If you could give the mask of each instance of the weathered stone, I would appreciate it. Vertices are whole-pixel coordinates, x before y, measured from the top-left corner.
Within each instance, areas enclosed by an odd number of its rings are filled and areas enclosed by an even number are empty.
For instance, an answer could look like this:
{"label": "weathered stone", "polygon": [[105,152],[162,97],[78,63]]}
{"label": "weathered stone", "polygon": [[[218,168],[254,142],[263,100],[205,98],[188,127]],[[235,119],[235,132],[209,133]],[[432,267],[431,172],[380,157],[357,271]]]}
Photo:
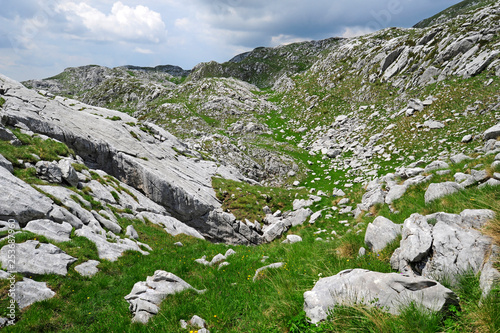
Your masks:
{"label": "weathered stone", "polygon": [[45,180],[51,183],[62,183],[62,172],[57,162],[40,161],[35,164],[36,172],[40,179]]}
{"label": "weathered stone", "polygon": [[495,213],[493,210],[485,209],[467,209],[460,212],[460,216],[462,219],[462,224],[467,227],[472,228],[479,229],[483,227],[487,222],[495,218]]}
{"label": "weathered stone", "polygon": [[462,153],[458,153],[460,154],[455,155],[451,157],[450,156],[450,161],[455,164],[457,164],[465,160],[469,160],[472,159],[468,156]]}
{"label": "weathered stone", "polygon": [[156,270],[153,276],[148,276],[146,281],[137,282],[133,287],[131,293],[124,297],[130,305],[129,308],[134,315],[133,322],[147,323],[152,316],[158,313],[159,307],[162,301],[168,296],[189,289],[194,289],[193,287],[183,280],[175,275],[166,271]]}
{"label": "weathered stone", "polygon": [[423,125],[429,128],[430,129],[440,129],[445,127],[445,124],[442,123],[438,121],[430,120],[426,120]]}
{"label": "weathered stone", "polygon": [[66,182],[72,186],[77,187],[79,180],[76,170],[74,169],[72,165],[73,161],[69,159],[61,159],[58,163],[58,165],[62,173],[62,177]]}
{"label": "weathered stone", "polygon": [[292,243],[302,242],[302,238],[300,236],[296,235],[287,235],[286,239],[281,243],[283,243],[294,244]]}
{"label": "weathered stone", "polygon": [[253,278],[253,282],[255,282],[261,272],[268,269],[275,269],[280,268],[284,266],[284,263],[282,262],[277,262],[279,263],[275,263],[262,267],[258,268],[255,273]]}
{"label": "weathered stone", "polygon": [[100,214],[93,210],[91,212],[94,217],[101,225],[103,227],[113,232],[114,233],[121,233],[122,229],[117,223],[109,219],[107,219],[100,215]]}
{"label": "weathered stone", "polygon": [[91,277],[96,274],[99,270],[97,267],[100,263],[99,261],[94,260],[90,260],[74,267],[75,271],[77,271],[80,275],[84,276]]}
{"label": "weathered stone", "polygon": [[364,194],[362,198],[362,205],[364,205],[367,209],[378,204],[384,204],[385,202],[385,196],[386,194],[381,188],[377,188]]}
{"label": "weathered stone", "polygon": [[401,233],[402,225],[395,224],[387,218],[380,216],[378,216],[373,222],[368,224],[364,240],[366,245],[371,251],[376,252],[382,251],[387,245],[395,240]]}
{"label": "weathered stone", "polygon": [[483,135],[484,139],[484,140],[495,139],[500,136],[500,123],[499,123],[495,125],[486,130]]}
{"label": "weathered stone", "polygon": [[31,305],[36,302],[42,301],[53,297],[57,294],[47,287],[46,282],[37,282],[31,279],[24,277],[23,280],[15,283],[15,289],[14,298],[18,305],[21,310]]}
{"label": "weathered stone", "polygon": [[50,220],[42,219],[40,220],[34,220],[29,222],[24,229],[33,233],[44,236],[48,239],[53,240],[57,242],[63,242],[70,241],[70,235],[73,228],[69,223],[65,222],[60,224]]}
{"label": "weathered stone", "polygon": [[8,160],[2,155],[0,153],[0,168],[5,168],[7,170],[12,173],[14,170],[12,163]]}
{"label": "weathered stone", "polygon": [[89,226],[84,226],[75,232],[76,236],[84,237],[88,239],[94,243],[97,247],[98,253],[100,259],[106,259],[112,261],[116,261],[125,251],[130,250],[137,251],[144,255],[150,254],[147,252],[142,250],[139,246],[140,243],[137,243],[127,238],[123,239],[116,239],[116,242],[111,242],[107,241],[106,236],[98,233]]}
{"label": "weathered stone", "polygon": [[434,183],[430,184],[424,196],[426,204],[434,200],[441,198],[441,197],[455,193],[461,190],[462,188],[460,185],[454,182],[445,182],[443,183]]}
{"label": "weathered stone", "polygon": [[139,239],[138,233],[137,232],[133,226],[134,225],[128,225],[126,228],[126,236],[136,240]]}
{"label": "weathered stone", "polygon": [[314,202],[310,199],[295,199],[292,204],[293,208],[293,210],[298,210],[307,207],[311,206]]}
{"label": "weathered stone", "polygon": [[153,213],[147,212],[141,212],[136,216],[144,220],[146,219],[152,223],[163,226],[165,231],[170,235],[175,236],[179,234],[183,234],[191,236],[197,238],[201,239],[205,239],[197,230],[181,222],[175,218],[170,216],[161,215]]}
{"label": "weathered stone", "polygon": [[[419,214],[412,214],[409,218],[404,221],[402,232],[402,238],[400,245],[401,250],[398,254],[398,258],[394,258],[394,262],[399,262],[398,268],[402,273],[411,272],[410,265],[421,260],[427,256],[432,246],[432,236],[431,232],[432,228],[427,222],[427,218]],[[392,255],[395,257],[396,252]],[[391,257],[391,264],[393,260]]]}
{"label": "weathered stone", "polygon": [[300,208],[300,209],[290,212],[284,217],[283,222],[287,225],[295,226],[303,224],[312,213],[312,211],[308,208]]}
{"label": "weathered stone", "polygon": [[429,172],[440,169],[447,169],[449,168],[449,164],[443,161],[438,161],[435,161],[426,166],[424,170],[425,172]]}
{"label": "weathered stone", "polygon": [[390,204],[395,200],[399,199],[400,198],[406,193],[407,187],[408,186],[402,185],[395,185],[390,188],[390,189],[386,195],[385,199],[385,203]]}
{"label": "weathered stone", "polygon": [[317,282],[312,290],[304,293],[304,311],[314,324],[327,318],[327,314],[337,305],[348,305],[363,304],[367,306],[379,308],[384,311],[397,315],[405,306],[409,306],[412,302],[431,311],[447,311],[450,304],[458,305],[458,297],[450,290],[435,281],[420,277],[413,277],[392,273],[384,273],[374,272],[363,269],[349,269],[341,272],[334,276],[322,278]]}
{"label": "weathered stone", "polygon": [[4,267],[8,267],[10,271],[14,271],[23,274],[35,274],[39,275],[50,274],[67,275],[67,266],[78,260],[68,255],[55,245],[43,243],[33,240],[29,240],[23,243],[19,243],[15,245],[16,255],[16,261],[14,265],[9,265],[8,252],[10,248],[10,245],[5,245],[0,251],[0,259]]}
{"label": "weathered stone", "polygon": [[103,201],[104,202],[116,204],[116,201],[108,189],[103,185],[99,182],[95,180],[91,180],[88,184],[85,185],[92,191],[92,195],[96,198]]}
{"label": "weathered stone", "polygon": [[25,226],[27,222],[36,219],[46,218],[52,207],[52,200],[41,194],[24,182],[10,173],[9,171],[4,168],[0,168],[0,218],[5,220],[14,219],[18,221],[21,226]]}
{"label": "weathered stone", "polygon": [[61,223],[67,222],[68,223],[77,230],[83,226],[83,222],[77,217],[69,212],[66,208],[55,205],[53,205],[53,209],[51,210],[49,214],[49,218],[56,222]]}

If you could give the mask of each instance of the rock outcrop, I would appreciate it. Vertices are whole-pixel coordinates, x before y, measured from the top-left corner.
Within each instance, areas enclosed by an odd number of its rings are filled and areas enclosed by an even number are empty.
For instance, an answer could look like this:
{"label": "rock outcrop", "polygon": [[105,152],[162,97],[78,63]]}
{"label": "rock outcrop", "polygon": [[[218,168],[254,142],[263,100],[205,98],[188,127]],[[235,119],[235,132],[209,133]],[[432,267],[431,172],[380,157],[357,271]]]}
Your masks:
{"label": "rock outcrop", "polygon": [[327,313],[337,305],[352,306],[356,304],[361,304],[371,307],[376,307],[393,314],[398,314],[402,308],[413,302],[417,305],[432,311],[447,311],[449,305],[458,305],[458,297],[450,290],[435,281],[421,277],[414,277],[393,273],[384,273],[374,272],[362,269],[349,269],[341,272],[334,276],[322,278],[317,282],[312,290],[304,293],[304,309],[308,318],[310,318],[312,323],[316,323],[327,318]]}

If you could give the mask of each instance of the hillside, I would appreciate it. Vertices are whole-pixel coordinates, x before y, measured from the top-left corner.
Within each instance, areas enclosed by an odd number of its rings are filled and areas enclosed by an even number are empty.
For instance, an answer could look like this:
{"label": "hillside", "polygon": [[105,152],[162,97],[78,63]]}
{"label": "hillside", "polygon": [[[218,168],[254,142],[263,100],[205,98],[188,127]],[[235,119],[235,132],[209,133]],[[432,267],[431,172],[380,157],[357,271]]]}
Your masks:
{"label": "hillside", "polygon": [[[9,314],[15,313],[15,325],[4,328],[5,332],[124,332],[350,332],[497,332],[500,328],[500,190],[500,3],[465,1],[408,29],[390,28],[355,38],[333,38],[274,47],[260,47],[222,63],[202,63],[190,70],[168,65],[152,68],[129,66],[110,68],[94,65],[71,68],[49,79],[19,83],[0,75],[0,259],[2,266],[0,323],[8,324]],[[16,242],[16,263],[9,267],[9,244]],[[9,296],[12,280],[19,292]],[[8,307],[11,297],[17,302],[11,313]]]}

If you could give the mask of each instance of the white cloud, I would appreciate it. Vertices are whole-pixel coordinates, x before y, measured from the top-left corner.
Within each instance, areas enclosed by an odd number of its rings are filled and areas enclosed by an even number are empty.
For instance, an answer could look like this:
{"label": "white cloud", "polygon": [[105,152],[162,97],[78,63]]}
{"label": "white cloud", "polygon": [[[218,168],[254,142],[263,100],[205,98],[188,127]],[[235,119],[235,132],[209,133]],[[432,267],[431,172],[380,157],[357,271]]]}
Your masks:
{"label": "white cloud", "polygon": [[143,54],[152,54],[155,52],[151,51],[153,50],[147,49],[137,47],[134,49],[134,53],[135,52]]}
{"label": "white cloud", "polygon": [[375,31],[367,27],[360,27],[356,26],[354,27],[346,27],[343,32],[341,36],[345,38],[355,37],[365,35],[373,32]]}
{"label": "white cloud", "polygon": [[87,30],[88,34],[87,38],[104,41],[123,40],[141,42],[158,43],[164,39],[167,33],[165,25],[162,19],[161,14],[151,10],[147,7],[140,5],[133,8],[126,5],[120,2],[115,2],[111,9],[111,13],[107,15],[99,10],[84,3],[67,2],[58,5],[57,10],[59,12],[66,13],[68,21],[74,24],[74,29],[83,26]]}
{"label": "white cloud", "polygon": [[293,43],[301,42],[307,39],[302,38],[299,38],[294,36],[281,34],[280,35],[271,37],[271,46],[285,45]]}

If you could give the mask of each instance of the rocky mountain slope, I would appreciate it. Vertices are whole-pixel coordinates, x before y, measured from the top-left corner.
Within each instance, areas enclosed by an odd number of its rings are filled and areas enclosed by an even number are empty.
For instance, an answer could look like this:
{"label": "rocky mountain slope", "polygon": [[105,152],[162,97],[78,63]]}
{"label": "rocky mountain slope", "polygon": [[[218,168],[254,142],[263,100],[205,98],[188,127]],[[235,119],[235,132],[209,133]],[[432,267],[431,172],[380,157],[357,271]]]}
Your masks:
{"label": "rocky mountain slope", "polygon": [[[191,330],[221,332],[245,331],[314,332],[376,331],[406,332],[418,322],[420,331],[439,332],[497,331],[500,327],[499,280],[500,208],[500,77],[500,6],[497,2],[464,2],[410,29],[390,28],[360,37],[299,43],[273,48],[259,48],[222,63],[201,63],[189,72],[175,66],[106,68],[98,66],[73,67],[52,78],[20,84],[0,75],[0,224],[0,259],[6,272],[1,271],[5,296],[12,284],[19,290],[11,296],[17,305],[9,312],[9,296],[0,299],[6,310],[0,314],[10,331],[145,331],[152,329],[173,332]],[[11,267],[9,245],[16,242],[17,261]]]}

